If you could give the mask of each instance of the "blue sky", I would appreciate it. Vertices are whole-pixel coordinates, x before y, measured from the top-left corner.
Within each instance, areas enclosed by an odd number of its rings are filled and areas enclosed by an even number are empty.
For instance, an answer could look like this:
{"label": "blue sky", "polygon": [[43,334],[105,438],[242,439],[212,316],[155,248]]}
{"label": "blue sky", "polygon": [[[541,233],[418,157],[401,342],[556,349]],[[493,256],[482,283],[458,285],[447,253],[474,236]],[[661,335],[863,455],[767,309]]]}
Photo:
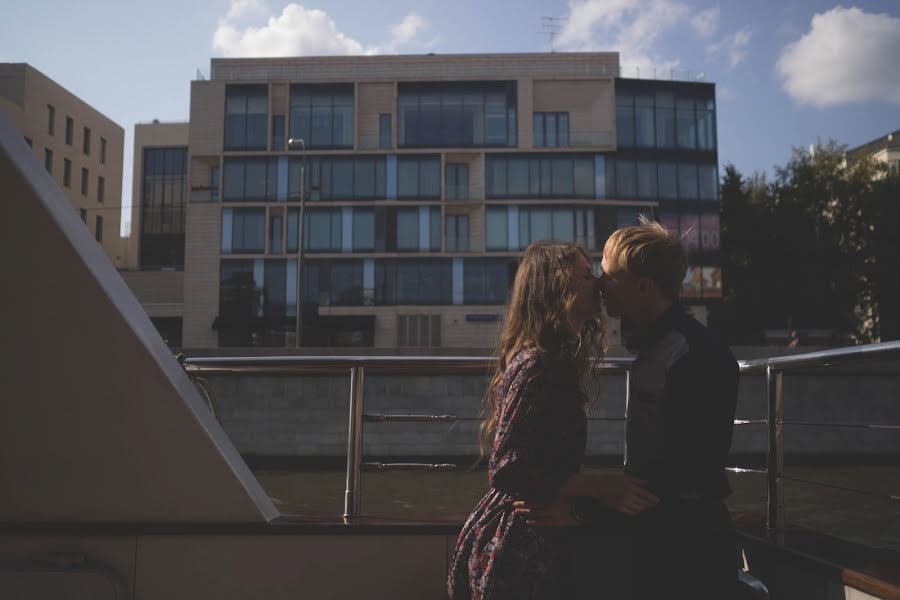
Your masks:
{"label": "blue sky", "polygon": [[308,0],[293,3],[282,0],[158,0],[154,2],[34,0],[7,4],[0,27],[0,62],[28,62],[126,128],[126,142],[123,204],[130,205],[133,125],[137,122],[187,120],[190,82],[199,70],[208,76],[210,56],[384,53],[459,53],[548,51],[548,36],[541,33],[543,17],[560,17],[555,50],[618,50],[624,75],[676,72],[680,78],[700,76],[717,84],[720,163],[733,162],[744,174],[786,163],[792,147],[805,147],[821,138],[855,146],[900,128],[900,1],[874,0],[849,4],[810,0],[748,2],[704,0],[463,0],[452,2],[344,0]]}

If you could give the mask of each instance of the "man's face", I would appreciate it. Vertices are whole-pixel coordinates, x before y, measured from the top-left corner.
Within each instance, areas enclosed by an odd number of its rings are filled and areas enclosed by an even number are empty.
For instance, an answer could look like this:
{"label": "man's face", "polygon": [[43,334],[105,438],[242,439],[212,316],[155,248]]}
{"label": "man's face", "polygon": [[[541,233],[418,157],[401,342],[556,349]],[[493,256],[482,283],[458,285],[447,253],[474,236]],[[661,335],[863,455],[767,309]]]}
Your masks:
{"label": "man's face", "polygon": [[604,254],[601,264],[600,288],[607,314],[611,317],[631,316],[638,307],[640,296],[638,282],[638,278],[631,274],[621,270],[615,265],[610,262]]}

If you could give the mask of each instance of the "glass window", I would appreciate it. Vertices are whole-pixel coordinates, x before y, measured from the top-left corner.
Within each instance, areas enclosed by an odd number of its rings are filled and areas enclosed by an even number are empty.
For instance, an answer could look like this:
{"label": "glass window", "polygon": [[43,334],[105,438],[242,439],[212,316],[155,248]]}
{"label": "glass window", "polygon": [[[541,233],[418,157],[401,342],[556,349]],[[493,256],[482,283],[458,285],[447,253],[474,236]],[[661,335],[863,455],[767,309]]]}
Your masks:
{"label": "glass window", "polygon": [[523,198],[528,196],[529,190],[529,160],[526,158],[511,158],[507,160],[507,195],[512,198]]}
{"label": "glass window", "polygon": [[569,114],[565,112],[557,113],[557,127],[558,147],[568,147],[570,135],[569,128]]}
{"label": "glass window", "polygon": [[637,163],[637,194],[639,198],[646,199],[653,199],[657,197],[656,163],[647,161],[642,161]]}
{"label": "glass window", "polygon": [[470,199],[469,188],[468,164],[462,163],[448,163],[446,167],[445,181],[446,189],[446,196],[448,200],[466,200]]}
{"label": "glass window", "polygon": [[630,160],[622,160],[616,160],[616,183],[617,197],[622,198],[633,198],[637,196],[636,167],[635,162]]}
{"label": "glass window", "polygon": [[50,136],[54,135],[55,125],[55,108],[51,105],[47,105],[47,131]]}
{"label": "glass window", "polygon": [[559,241],[575,242],[575,236],[574,213],[572,209],[554,209],[552,216],[552,239]]}
{"label": "glass window", "polygon": [[628,147],[634,146],[635,142],[635,125],[634,121],[635,117],[633,104],[634,100],[632,95],[627,93],[618,93],[616,99],[616,120],[617,142],[617,146]]}
{"label": "glass window", "polygon": [[[262,253],[265,249],[264,243],[265,233],[265,209],[244,208],[236,209],[223,209],[222,253]],[[231,225],[228,229],[229,217]]]}
{"label": "glass window", "polygon": [[697,147],[696,132],[696,118],[694,110],[694,100],[691,98],[676,98],[676,126],[678,146],[680,148],[692,149]]}
{"label": "glass window", "polygon": [[629,227],[639,225],[639,213],[637,209],[629,208],[620,208],[616,210],[617,224],[617,228]]}
{"label": "glass window", "polygon": [[676,144],[675,131],[675,106],[673,93],[665,92],[656,92],[656,138],[657,146],[661,148],[674,148]]}
{"label": "glass window", "polygon": [[446,218],[446,250],[449,252],[469,252],[469,220],[467,215],[448,215]]}
{"label": "glass window", "polygon": [[653,95],[638,95],[635,99],[635,142],[638,147],[651,147],[655,146],[655,128],[654,99]]}
{"label": "glass window", "polygon": [[289,132],[292,139],[304,139],[307,148],[348,148],[353,146],[353,84],[291,85],[290,96]]}
{"label": "glass window", "polygon": [[335,159],[332,163],[332,197],[338,200],[354,198],[354,163],[353,159],[347,158]]}
{"label": "glass window", "polygon": [[285,117],[282,115],[276,115],[272,117],[272,149],[278,151],[284,150],[285,146]]}
{"label": "glass window", "polygon": [[697,165],[683,163],[678,164],[678,172],[679,198],[683,200],[696,200],[698,197],[698,174]]}
{"label": "glass window", "polygon": [[103,239],[103,225],[104,221],[103,217],[98,215],[95,219],[95,239],[98,243],[102,243]]}
{"label": "glass window", "polygon": [[556,113],[544,113],[545,139],[546,145],[549,147],[558,147],[557,128],[557,117]]}
{"label": "glass window", "polygon": [[575,243],[586,249],[591,250],[597,250],[595,228],[595,215],[593,209],[577,208],[574,213],[575,219]]}
{"label": "glass window", "polygon": [[90,155],[91,145],[91,131],[89,127],[84,127],[83,132],[83,153],[86,155]]}
{"label": "glass window", "polygon": [[105,178],[101,176],[98,176],[97,187],[97,200],[99,203],[103,203],[105,198],[104,199],[105,193]]}
{"label": "glass window", "polygon": [[465,305],[499,305],[505,302],[512,279],[513,264],[507,259],[475,259],[466,258],[463,263],[463,297]]}
{"label": "glass window", "polygon": [[551,192],[553,196],[570,196],[574,194],[574,167],[572,159],[552,159],[552,183]]}
{"label": "glass window", "polygon": [[702,266],[702,277],[703,287],[702,296],[705,298],[722,298],[722,278],[721,267],[707,266]]}
{"label": "glass window", "polygon": [[702,250],[707,251],[716,251],[720,250],[720,218],[718,213],[702,213],[700,217],[701,245]]}
{"label": "glass window", "polygon": [[269,234],[270,246],[269,251],[270,253],[279,254],[282,252],[282,225],[283,221],[281,215],[272,215],[270,218],[270,229]]}
{"label": "glass window", "polygon": [[431,158],[401,157],[398,160],[398,198],[419,199],[440,198],[440,157]]}
{"label": "glass window", "polygon": [[379,114],[379,149],[390,149],[392,146],[391,142],[392,140],[392,115],[389,113]]}
{"label": "glass window", "polygon": [[697,100],[697,116],[698,148],[704,150],[714,150],[716,145],[715,126],[715,102],[711,99],[706,100]]}
{"label": "glass window", "polygon": [[486,208],[486,228],[485,232],[486,238],[486,250],[502,250],[504,251],[508,249],[508,228],[507,207],[503,206],[490,206]]}
{"label": "glass window", "polygon": [[418,208],[401,208],[397,210],[397,249],[401,251],[415,251],[419,250],[419,213]]}
{"label": "glass window", "polygon": [[658,188],[660,198],[668,200],[678,199],[678,177],[676,165],[673,163],[659,163],[658,168]]}
{"label": "glass window", "polygon": [[590,157],[580,157],[574,159],[574,195],[579,198],[594,198],[595,194],[595,177],[594,160]]}
{"label": "glass window", "polygon": [[313,210],[304,212],[304,250],[326,252],[337,252],[341,250],[342,217],[340,210]]}
{"label": "glass window", "polygon": [[414,146],[423,147],[435,146],[452,147],[485,146],[514,146],[516,142],[515,82],[416,82],[401,82],[398,89],[398,145],[402,147]]}
{"label": "glass window", "polygon": [[89,195],[88,194],[89,182],[89,172],[87,168],[81,168],[81,194],[85,196]]}
{"label": "glass window", "polygon": [[100,164],[106,164],[107,140],[101,136],[100,141]]}
{"label": "glass window", "polygon": [[715,165],[699,165],[699,197],[703,200],[718,200],[718,189],[717,170]]}
{"label": "glass window", "polygon": [[544,113],[536,112],[533,115],[533,145],[536,147],[546,147],[546,141],[544,135]]}
{"label": "glass window", "polygon": [[64,166],[63,183],[65,187],[71,187],[71,166],[72,166],[71,162],[68,158],[64,158]]}
{"label": "glass window", "polygon": [[266,85],[230,85],[226,87],[224,145],[225,150],[264,150],[267,146],[268,102],[268,89]]}
{"label": "glass window", "polygon": [[65,144],[72,146],[73,142],[74,120],[70,117],[66,116],[65,135]]}
{"label": "glass window", "polygon": [[373,209],[359,208],[353,208],[353,251],[370,251],[374,250],[375,244],[375,221]]}
{"label": "glass window", "polygon": [[680,217],[680,230],[685,248],[688,252],[697,252],[700,248],[700,222],[699,215],[695,213],[682,213]]}
{"label": "glass window", "polygon": [[377,261],[375,265],[375,300],[378,305],[423,305],[452,304],[452,286],[451,261],[446,259],[400,259]]}

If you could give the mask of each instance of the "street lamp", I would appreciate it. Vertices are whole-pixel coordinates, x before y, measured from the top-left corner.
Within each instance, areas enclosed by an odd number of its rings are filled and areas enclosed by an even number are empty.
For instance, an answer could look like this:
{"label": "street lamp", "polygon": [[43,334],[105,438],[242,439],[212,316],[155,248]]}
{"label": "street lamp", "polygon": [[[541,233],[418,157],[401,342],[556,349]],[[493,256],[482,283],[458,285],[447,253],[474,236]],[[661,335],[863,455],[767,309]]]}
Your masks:
{"label": "street lamp", "polygon": [[296,289],[296,309],[295,332],[295,347],[300,349],[301,345],[302,319],[302,304],[301,290],[302,268],[303,237],[304,225],[304,197],[305,175],[305,166],[306,152],[304,140],[299,138],[296,139],[292,138],[288,140],[288,151],[292,150],[294,146],[299,144],[301,151],[300,182],[299,196],[300,202],[298,224],[297,274]]}

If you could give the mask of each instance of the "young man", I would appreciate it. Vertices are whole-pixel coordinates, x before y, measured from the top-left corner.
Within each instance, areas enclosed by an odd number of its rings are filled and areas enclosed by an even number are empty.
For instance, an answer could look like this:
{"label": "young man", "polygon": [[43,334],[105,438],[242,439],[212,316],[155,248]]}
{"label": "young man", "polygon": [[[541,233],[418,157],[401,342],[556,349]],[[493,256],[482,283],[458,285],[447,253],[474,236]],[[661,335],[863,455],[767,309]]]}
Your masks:
{"label": "young man", "polygon": [[[739,370],[731,351],[716,336],[687,313],[677,300],[687,268],[686,253],[679,237],[657,223],[642,219],[640,226],[620,229],[611,235],[604,247],[599,284],[608,316],[622,318],[633,330],[626,344],[636,355],[631,377],[632,393],[626,416],[626,474],[619,480],[609,479],[614,493],[607,503],[585,498],[558,499],[542,509],[524,506],[518,512],[536,526],[566,526],[577,522],[609,522],[609,508],[629,516],[633,597],[641,600],[685,597],[716,600],[733,598],[737,591],[737,566],[734,533],[724,498],[731,492],[724,470],[732,439]],[[635,482],[646,485],[659,502],[648,502]]]}
{"label": "young man", "polygon": [[731,491],[724,471],[732,439],[739,371],[731,351],[716,336],[687,313],[677,300],[688,262],[680,238],[657,223],[642,219],[641,225],[615,231],[605,244],[602,262],[601,288],[608,316],[622,318],[635,330],[626,343],[636,355],[631,377],[632,393],[626,416],[626,473],[649,482],[649,488],[661,501],[634,518],[632,542],[633,587],[636,598],[689,597],[718,599],[733,597],[737,589],[737,569],[734,533],[724,499]]}

